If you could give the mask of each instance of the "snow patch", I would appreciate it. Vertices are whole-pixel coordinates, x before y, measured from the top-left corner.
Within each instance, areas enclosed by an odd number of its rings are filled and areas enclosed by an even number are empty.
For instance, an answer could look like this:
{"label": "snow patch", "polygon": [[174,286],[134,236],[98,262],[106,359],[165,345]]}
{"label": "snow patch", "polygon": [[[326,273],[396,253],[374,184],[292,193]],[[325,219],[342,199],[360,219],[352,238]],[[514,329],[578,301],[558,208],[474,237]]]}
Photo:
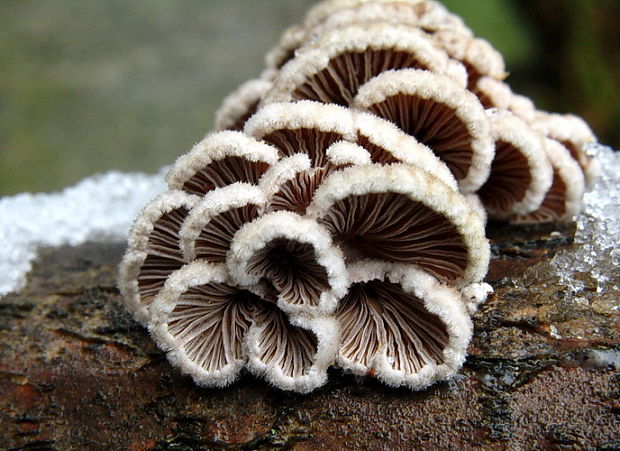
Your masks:
{"label": "snow patch", "polygon": [[577,218],[574,248],[557,254],[552,261],[552,266],[563,285],[569,288],[572,296],[584,294],[591,282],[597,293],[620,293],[620,153],[604,146],[593,144],[586,148],[588,154],[592,156],[600,170],[599,176],[585,194],[583,211]]}
{"label": "snow patch", "polygon": [[58,247],[64,245],[76,246],[90,240],[107,241],[120,241],[125,240],[133,220],[146,203],[166,188],[163,179],[165,168],[155,175],[121,173],[114,171],[86,178],[77,184],[57,193],[44,193],[36,194],[24,193],[9,197],[0,198],[0,288],[0,297],[23,287],[39,247],[46,246]]}

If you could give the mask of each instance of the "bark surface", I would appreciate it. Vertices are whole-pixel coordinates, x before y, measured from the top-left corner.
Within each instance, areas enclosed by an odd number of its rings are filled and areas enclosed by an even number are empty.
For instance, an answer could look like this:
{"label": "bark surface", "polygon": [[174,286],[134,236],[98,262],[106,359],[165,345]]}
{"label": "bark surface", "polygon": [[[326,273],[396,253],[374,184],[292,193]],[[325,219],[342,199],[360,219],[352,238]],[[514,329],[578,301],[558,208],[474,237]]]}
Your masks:
{"label": "bark surface", "polygon": [[602,294],[592,303],[561,302],[564,287],[548,282],[549,260],[556,251],[572,246],[571,228],[552,234],[556,228],[491,229],[494,256],[488,279],[497,291],[475,317],[475,334],[465,366],[457,378],[422,392],[390,389],[369,378],[359,380],[332,370],[328,385],[309,395],[301,396],[279,391],[248,375],[227,389],[203,389],[171,367],[145,331],[124,311],[115,280],[124,245],[91,243],[80,247],[43,250],[24,290],[0,300],[0,446],[10,449],[126,449],[130,450],[309,449],[395,449],[399,448],[454,449],[529,449],[620,448],[620,323],[615,301]]}

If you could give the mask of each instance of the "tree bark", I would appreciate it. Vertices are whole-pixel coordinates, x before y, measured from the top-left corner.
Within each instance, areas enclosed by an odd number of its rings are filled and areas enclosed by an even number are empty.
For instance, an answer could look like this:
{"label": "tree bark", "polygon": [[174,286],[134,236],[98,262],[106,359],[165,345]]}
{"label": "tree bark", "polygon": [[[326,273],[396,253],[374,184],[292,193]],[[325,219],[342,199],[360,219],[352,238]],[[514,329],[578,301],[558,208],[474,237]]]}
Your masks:
{"label": "tree bark", "polygon": [[328,385],[307,396],[281,392],[247,374],[227,389],[205,389],[195,386],[191,379],[172,368],[146,332],[124,310],[116,285],[116,269],[125,245],[90,243],[80,247],[43,250],[24,290],[0,300],[0,444],[9,449],[126,449],[130,450],[291,449],[465,449],[620,448],[620,326],[615,305],[603,292],[588,303],[563,301],[563,287],[549,281],[549,260],[555,251],[571,247],[572,228],[551,235],[552,228],[491,228],[494,256],[488,277],[496,292],[475,316],[475,334],[465,366],[457,377],[423,392],[387,388],[369,378],[360,380],[333,369]]}

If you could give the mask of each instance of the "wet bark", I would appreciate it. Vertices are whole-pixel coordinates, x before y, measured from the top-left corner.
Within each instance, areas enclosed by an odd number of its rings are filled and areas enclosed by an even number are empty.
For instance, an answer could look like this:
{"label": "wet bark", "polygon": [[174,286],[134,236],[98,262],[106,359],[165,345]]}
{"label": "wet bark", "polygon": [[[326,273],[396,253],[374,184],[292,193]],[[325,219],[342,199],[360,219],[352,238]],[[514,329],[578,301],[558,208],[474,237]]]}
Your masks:
{"label": "wet bark", "polygon": [[43,250],[24,290],[0,300],[0,446],[10,449],[123,449],[136,450],[253,449],[354,449],[407,448],[447,449],[620,448],[620,371],[608,361],[620,355],[620,326],[617,311],[603,293],[592,303],[563,302],[562,287],[548,282],[548,261],[555,252],[571,246],[571,228],[551,235],[552,228],[507,229],[492,228],[494,258],[488,278],[497,291],[475,317],[475,335],[466,365],[457,378],[423,392],[389,389],[371,379],[359,380],[332,370],[329,384],[310,395],[300,396],[279,391],[248,375],[227,389],[204,390],[171,367],[145,331],[125,313],[115,283],[116,267],[124,249],[122,244],[90,244],[75,248]]}

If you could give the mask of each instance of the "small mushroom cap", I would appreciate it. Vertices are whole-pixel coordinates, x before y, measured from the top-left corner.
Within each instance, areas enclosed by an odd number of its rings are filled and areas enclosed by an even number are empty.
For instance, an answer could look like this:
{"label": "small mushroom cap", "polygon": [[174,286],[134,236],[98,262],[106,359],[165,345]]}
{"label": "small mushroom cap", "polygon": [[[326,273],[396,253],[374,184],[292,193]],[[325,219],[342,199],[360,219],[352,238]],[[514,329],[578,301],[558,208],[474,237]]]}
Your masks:
{"label": "small mushroom cap", "polygon": [[541,205],[536,211],[523,215],[517,215],[511,219],[511,223],[529,223],[570,221],[580,212],[585,188],[585,178],[578,164],[571,156],[569,151],[561,143],[547,137],[544,142],[545,146],[545,152],[553,168],[553,182]]}
{"label": "small mushroom cap", "polygon": [[355,165],[371,163],[370,154],[363,148],[347,141],[338,141],[330,146],[326,151],[327,165],[323,167],[311,167],[308,157],[304,154],[296,154],[282,160],[274,166],[268,177],[264,178],[261,185],[268,195],[269,201],[264,211],[268,212],[284,210],[304,215],[307,207],[311,202],[315,192],[329,173],[340,168]]}
{"label": "small mushroom cap", "polygon": [[261,375],[270,383],[283,390],[290,390],[301,393],[307,393],[325,384],[327,380],[327,369],[334,361],[338,346],[339,326],[335,318],[323,316],[306,317],[300,316],[288,318],[276,309],[272,309],[268,314],[264,314],[257,327],[253,327],[248,337],[249,369],[256,374]]}
{"label": "small mushroom cap", "polygon": [[130,232],[128,242],[128,248],[119,267],[119,287],[124,298],[126,307],[142,325],[147,325],[150,313],[150,306],[154,298],[163,286],[170,273],[184,265],[184,259],[179,248],[179,234],[182,224],[191,208],[196,205],[200,198],[180,191],[169,191],[162,194],[149,203],[142,211],[136,219]]}
{"label": "small mushroom cap", "polygon": [[290,156],[283,158],[269,169],[263,176],[260,181],[260,187],[268,198],[272,197],[280,188],[284,184],[288,181],[294,179],[298,173],[305,171],[310,170],[312,166],[309,156],[304,153],[297,153]]}
{"label": "small mushroom cap", "polygon": [[295,52],[308,38],[308,30],[304,27],[297,25],[293,25],[284,31],[277,45],[269,50],[265,58],[265,65],[269,68],[279,69],[287,62],[295,56]]}
{"label": "small mushroom cap", "polygon": [[487,76],[499,80],[505,79],[507,75],[503,58],[499,52],[486,40],[478,38],[474,38],[467,34],[463,33],[457,29],[442,29],[433,34],[433,38],[436,44],[445,51],[452,58],[461,62],[467,67],[469,74],[469,87],[473,87],[479,78],[483,76]]}
{"label": "small mushroom cap", "polygon": [[351,104],[360,85],[382,72],[392,69],[415,68],[423,69],[456,77],[455,81],[464,87],[466,83],[466,73],[464,69],[459,71],[451,63],[445,52],[436,47],[426,34],[411,26],[374,23],[366,26],[356,25],[326,31],[306,46],[299,49],[295,57],[284,66],[274,83],[274,87],[266,96],[265,103],[286,102],[305,99],[338,104],[346,106]]}
{"label": "small mushroom cap", "polygon": [[180,247],[187,262],[199,258],[215,263],[224,263],[230,245],[230,241],[239,228],[256,218],[259,210],[263,208],[267,201],[263,191],[258,187],[242,183],[236,183],[226,187],[217,189],[209,193],[191,210],[180,231]]}
{"label": "small mushroom cap", "polygon": [[308,101],[303,101],[294,103],[278,103],[266,105],[247,121],[244,132],[257,139],[261,139],[279,149],[282,156],[288,156],[298,153],[305,153],[309,155],[313,166],[323,166],[327,163],[326,152],[327,148],[335,142],[345,139],[352,141],[355,139],[355,130],[351,112],[345,108],[337,106]]}
{"label": "small mushroom cap", "polygon": [[307,12],[304,21],[304,25],[307,29],[311,29],[323,23],[343,10],[375,4],[383,7],[399,9],[403,12],[405,6],[411,6],[417,16],[421,27],[442,24],[446,27],[464,27],[462,20],[448,11],[445,7],[438,2],[426,0],[326,0],[319,3]]}
{"label": "small mushroom cap", "polygon": [[167,352],[167,356],[171,363],[180,368],[182,372],[190,375],[198,385],[209,387],[224,387],[235,381],[247,360],[245,345],[246,337],[252,324],[255,309],[259,308],[263,301],[251,292],[238,289],[230,285],[224,266],[197,261],[185,266],[172,274],[153,303],[152,320],[149,327],[152,336],[160,348]]}
{"label": "small mushroom cap", "polygon": [[278,150],[268,145],[236,131],[223,131],[211,134],[193,147],[191,151],[179,157],[166,177],[170,189],[184,190],[192,194],[202,195],[213,189],[237,182],[256,184],[267,169],[278,160]]}
{"label": "small mushroom cap", "polygon": [[264,79],[253,79],[244,83],[224,99],[222,104],[215,115],[215,130],[232,130],[239,131],[243,130],[244,125],[248,118],[252,116],[256,111],[260,102],[265,95],[272,87],[272,82]]}
{"label": "small mushroom cap", "polygon": [[339,306],[336,316],[341,326],[341,344],[336,363],[344,369],[360,375],[374,374],[378,379],[390,386],[397,387],[403,385],[415,390],[421,390],[438,381],[447,379],[457,372],[465,361],[467,347],[472,336],[472,324],[459,293],[453,289],[441,284],[428,274],[405,265],[388,265],[369,262],[362,262],[350,268],[352,287]]}
{"label": "small mushroom cap", "polygon": [[401,24],[417,27],[426,32],[433,32],[445,29],[456,29],[467,35],[472,35],[471,31],[458,16],[452,14],[440,3],[432,1],[419,1],[415,2],[401,1],[373,1],[369,2],[360,2],[356,5],[336,11],[324,19],[320,26],[315,28],[315,34],[317,29],[321,31],[330,28],[344,27],[353,24],[365,24],[381,22],[396,24]]}
{"label": "small mushroom cap", "polygon": [[457,184],[456,180],[444,162],[433,153],[432,149],[420,143],[412,136],[406,134],[394,124],[383,119],[373,114],[357,111],[354,114],[354,120],[358,135],[357,140],[358,144],[369,151],[374,163],[405,163],[422,169],[433,175],[452,188],[457,190]]}
{"label": "small mushroom cap", "polygon": [[502,82],[487,76],[483,76],[478,79],[472,90],[485,108],[496,108],[500,110],[508,110],[511,104],[513,95],[509,86]]}
{"label": "small mushroom cap", "polygon": [[569,114],[565,115],[549,113],[539,111],[536,115],[535,119],[531,124],[532,128],[540,132],[545,136],[556,140],[563,144],[570,152],[572,157],[579,163],[585,174],[587,184],[590,185],[597,175],[596,166],[591,167],[591,159],[584,150],[584,146],[588,143],[596,142],[596,137],[587,123],[581,118],[577,116]]}
{"label": "small mushroom cap", "polygon": [[527,214],[539,208],[553,181],[552,167],[545,153],[542,135],[532,130],[523,120],[507,112],[497,112],[491,115],[493,133],[496,145],[496,155],[492,164],[490,176],[478,193],[490,216],[500,219],[505,219],[513,214]]}
{"label": "small mushroom cap", "polygon": [[312,203],[307,210],[307,215],[316,218],[328,228],[350,259],[369,258],[385,261],[416,265],[433,274],[458,286],[483,279],[487,271],[489,259],[489,246],[480,216],[470,208],[467,200],[459,193],[426,172],[411,166],[393,164],[388,166],[369,165],[346,168],[329,175],[317,190]]}
{"label": "small mushroom cap", "polygon": [[470,193],[476,191],[487,179],[494,154],[494,148],[491,136],[489,120],[481,104],[475,96],[461,87],[448,77],[426,71],[407,69],[384,72],[361,87],[354,103],[356,108],[370,112],[393,122],[401,129],[432,149],[435,154],[447,164],[463,192]]}
{"label": "small mushroom cap", "polygon": [[238,231],[232,241],[227,261],[228,268],[233,279],[241,286],[254,285],[265,279],[274,286],[278,294],[278,307],[290,314],[315,313],[328,314],[334,311],[339,299],[345,294],[348,284],[343,255],[338,248],[334,246],[327,230],[312,219],[302,217],[292,212],[279,211],[266,214],[247,224]]}

